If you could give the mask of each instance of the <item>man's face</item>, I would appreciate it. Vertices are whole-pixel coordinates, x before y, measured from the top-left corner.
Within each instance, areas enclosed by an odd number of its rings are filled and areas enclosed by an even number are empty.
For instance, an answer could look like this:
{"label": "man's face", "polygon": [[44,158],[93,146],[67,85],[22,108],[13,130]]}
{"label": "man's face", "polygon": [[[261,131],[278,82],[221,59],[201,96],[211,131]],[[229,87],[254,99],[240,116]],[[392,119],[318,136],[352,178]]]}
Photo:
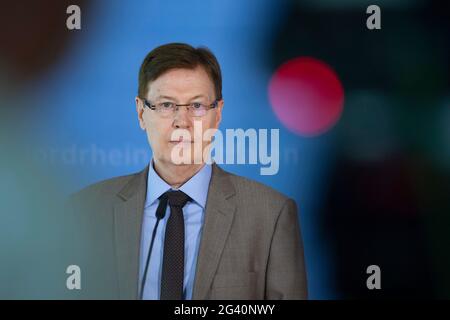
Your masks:
{"label": "man's face", "polygon": [[[174,164],[173,154],[180,154],[179,149],[182,155],[189,154],[190,163],[194,163],[194,143],[196,144],[195,149],[200,145],[202,152],[209,145],[208,141],[199,141],[202,137],[204,132],[209,129],[217,129],[221,119],[221,114],[223,106],[223,100],[219,101],[217,107],[207,111],[203,117],[191,117],[185,106],[180,106],[171,116],[163,115],[145,106],[142,99],[136,97],[136,106],[140,127],[147,132],[148,140],[153,152],[153,157],[155,161],[168,164],[169,163]],[[153,105],[165,102],[173,102],[177,104],[187,104],[195,102],[201,103],[205,105],[210,105],[216,99],[214,85],[205,70],[201,66],[194,69],[172,69],[163,74],[155,80],[149,83],[146,100]],[[191,138],[181,142],[177,140],[180,138],[174,138],[173,132],[178,129],[177,133],[181,132],[180,129],[186,129]],[[194,123],[196,123],[197,128],[194,135]],[[197,129],[201,127],[201,132]],[[187,150],[192,150],[188,154]]]}

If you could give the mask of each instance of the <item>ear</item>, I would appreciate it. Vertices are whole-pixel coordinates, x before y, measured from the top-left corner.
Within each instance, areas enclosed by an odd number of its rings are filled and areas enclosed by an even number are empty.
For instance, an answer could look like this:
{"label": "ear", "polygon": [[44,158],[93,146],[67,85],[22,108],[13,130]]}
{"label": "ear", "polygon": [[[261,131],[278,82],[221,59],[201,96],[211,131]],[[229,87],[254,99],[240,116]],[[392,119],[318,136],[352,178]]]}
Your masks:
{"label": "ear", "polygon": [[224,105],[224,101],[223,99],[219,101],[216,110],[215,122],[215,126],[216,130],[218,128],[222,118],[222,110]]}
{"label": "ear", "polygon": [[144,109],[143,101],[137,97],[135,97],[136,109],[136,110],[138,117],[139,124],[142,130],[144,130],[146,129],[145,124],[143,117]]}

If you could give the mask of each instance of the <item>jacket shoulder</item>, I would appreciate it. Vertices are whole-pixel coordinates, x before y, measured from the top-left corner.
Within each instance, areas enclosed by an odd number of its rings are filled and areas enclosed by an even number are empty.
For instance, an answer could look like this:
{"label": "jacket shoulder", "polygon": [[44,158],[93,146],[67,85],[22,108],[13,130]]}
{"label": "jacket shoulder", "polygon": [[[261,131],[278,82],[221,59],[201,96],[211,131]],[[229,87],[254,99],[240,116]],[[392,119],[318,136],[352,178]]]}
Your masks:
{"label": "jacket shoulder", "polygon": [[279,209],[283,206],[289,201],[294,201],[284,194],[264,184],[251,179],[228,172],[221,169],[228,177],[232,184],[235,190],[237,196],[246,202],[257,202],[261,205],[267,208]]}
{"label": "jacket shoulder", "polygon": [[136,174],[132,174],[115,177],[99,181],[88,186],[74,193],[69,196],[69,203],[85,202],[91,200],[96,200],[96,199],[112,197],[119,193],[129,181],[135,177],[139,173],[134,173]]}

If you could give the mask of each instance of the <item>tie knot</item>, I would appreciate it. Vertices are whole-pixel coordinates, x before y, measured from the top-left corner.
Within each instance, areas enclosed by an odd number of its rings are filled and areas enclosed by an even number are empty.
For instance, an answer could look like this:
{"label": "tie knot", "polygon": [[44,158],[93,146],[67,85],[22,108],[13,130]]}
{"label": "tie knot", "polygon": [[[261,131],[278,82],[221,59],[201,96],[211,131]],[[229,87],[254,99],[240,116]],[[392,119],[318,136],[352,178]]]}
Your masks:
{"label": "tie knot", "polygon": [[190,197],[183,192],[181,191],[168,191],[167,194],[169,205],[172,207],[184,207],[184,206],[190,199]]}

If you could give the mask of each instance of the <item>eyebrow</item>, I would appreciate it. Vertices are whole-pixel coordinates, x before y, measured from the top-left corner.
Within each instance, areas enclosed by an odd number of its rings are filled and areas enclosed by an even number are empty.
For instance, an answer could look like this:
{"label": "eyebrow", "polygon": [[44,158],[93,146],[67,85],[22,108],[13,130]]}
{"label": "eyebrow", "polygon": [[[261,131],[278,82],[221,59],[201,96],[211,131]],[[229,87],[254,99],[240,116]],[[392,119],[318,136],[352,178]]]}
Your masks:
{"label": "eyebrow", "polygon": [[172,97],[163,95],[159,96],[156,97],[157,100],[162,99],[166,99],[175,101],[176,99]]}
{"label": "eyebrow", "polygon": [[[156,98],[157,100],[162,99],[166,99],[174,101],[178,100],[177,99],[173,97],[164,95],[161,95]],[[202,94],[198,95],[197,95],[189,99],[189,101],[194,100],[198,98],[206,98],[208,97]]]}
{"label": "eyebrow", "polygon": [[201,95],[197,95],[191,98],[190,100],[194,100],[198,98],[207,98],[207,96],[200,94]]}

